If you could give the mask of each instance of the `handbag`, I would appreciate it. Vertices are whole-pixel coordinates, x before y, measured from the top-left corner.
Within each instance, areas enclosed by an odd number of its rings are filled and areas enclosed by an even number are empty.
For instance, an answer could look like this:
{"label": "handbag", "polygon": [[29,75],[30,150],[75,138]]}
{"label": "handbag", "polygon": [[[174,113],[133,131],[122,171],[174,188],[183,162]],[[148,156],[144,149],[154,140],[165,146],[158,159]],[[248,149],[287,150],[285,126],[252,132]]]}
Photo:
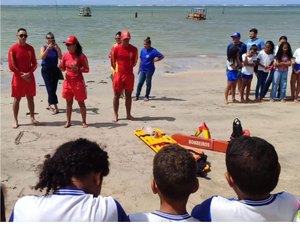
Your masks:
{"label": "handbag", "polygon": [[64,76],[62,71],[58,68],[57,67],[58,80],[64,80]]}

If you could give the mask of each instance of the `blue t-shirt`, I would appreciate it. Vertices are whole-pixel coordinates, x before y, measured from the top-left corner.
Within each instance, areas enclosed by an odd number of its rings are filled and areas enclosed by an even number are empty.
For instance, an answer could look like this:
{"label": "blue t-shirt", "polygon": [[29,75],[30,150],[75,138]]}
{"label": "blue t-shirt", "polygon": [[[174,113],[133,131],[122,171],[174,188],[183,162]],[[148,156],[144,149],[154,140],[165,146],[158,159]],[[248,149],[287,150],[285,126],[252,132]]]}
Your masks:
{"label": "blue t-shirt", "polygon": [[235,43],[230,43],[227,48],[227,56],[228,56],[230,49],[234,47],[235,46],[237,46],[239,49],[240,60],[242,59],[241,56],[245,53],[247,52],[247,48],[245,44],[243,42],[239,42],[239,44],[237,45],[233,44]]}
{"label": "blue t-shirt", "polygon": [[[41,66],[45,66],[49,68],[57,67],[58,61],[58,54],[56,50],[56,49],[53,48],[48,50],[46,58],[42,60]],[[47,46],[43,47],[46,48],[46,47]]]}
{"label": "blue t-shirt", "polygon": [[154,62],[153,61],[155,57],[160,58],[164,56],[158,51],[154,48],[152,48],[148,49],[144,48],[141,50],[140,57],[141,62],[140,67],[140,71],[143,72],[154,72],[155,68]]}
{"label": "blue t-shirt", "polygon": [[254,38],[256,39],[250,39],[246,41],[247,51],[249,51],[251,47],[251,46],[255,44],[257,47],[257,52],[258,52],[265,48],[265,44],[263,40],[258,38]]}

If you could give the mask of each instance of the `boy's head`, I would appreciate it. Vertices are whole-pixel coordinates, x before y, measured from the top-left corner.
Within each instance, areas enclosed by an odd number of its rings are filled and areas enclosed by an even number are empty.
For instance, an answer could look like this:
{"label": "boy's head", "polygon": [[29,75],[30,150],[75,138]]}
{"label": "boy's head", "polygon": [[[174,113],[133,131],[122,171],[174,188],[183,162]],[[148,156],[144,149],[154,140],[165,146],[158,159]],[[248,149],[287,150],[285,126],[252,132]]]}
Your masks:
{"label": "boy's head", "polygon": [[60,188],[72,187],[81,188],[86,192],[96,196],[100,194],[102,182],[102,178],[109,174],[109,164],[107,152],[102,149],[97,143],[89,141],[90,140],[80,138],[76,140],[67,142],[58,147],[52,156],[46,154],[44,163],[41,166],[41,170],[39,176],[39,180],[35,187],[35,189],[43,190],[45,187],[47,195],[51,190],[54,191]]}
{"label": "boy's head", "polygon": [[273,145],[262,139],[257,137],[242,136],[242,137],[231,140],[228,146],[226,154],[226,165],[228,174],[227,175],[231,177],[233,182],[232,186],[237,186],[239,190],[248,196],[262,196],[270,193],[276,186],[278,182],[280,171],[280,165],[278,161],[278,157]]}
{"label": "boy's head", "polygon": [[154,193],[158,193],[164,197],[170,200],[175,201],[187,200],[190,194],[197,191],[199,186],[196,172],[197,170],[197,165],[195,160],[191,153],[185,149],[175,144],[166,146],[159,151],[155,156],[153,162],[153,172],[154,180],[152,186]]}

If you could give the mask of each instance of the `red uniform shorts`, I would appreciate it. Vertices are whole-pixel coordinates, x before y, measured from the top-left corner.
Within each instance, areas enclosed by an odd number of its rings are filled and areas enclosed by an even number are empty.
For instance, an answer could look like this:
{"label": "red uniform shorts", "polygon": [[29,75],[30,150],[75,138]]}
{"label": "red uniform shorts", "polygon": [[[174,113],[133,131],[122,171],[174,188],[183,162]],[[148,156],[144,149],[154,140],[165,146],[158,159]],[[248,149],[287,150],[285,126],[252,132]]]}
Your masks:
{"label": "red uniform shorts", "polygon": [[12,91],[11,96],[17,98],[26,97],[24,96],[32,97],[36,95],[36,85],[34,76],[31,76],[31,80],[29,82],[18,76],[14,75],[13,76],[11,85],[12,87]]}
{"label": "red uniform shorts", "polygon": [[87,93],[85,84],[84,80],[76,80],[78,79],[71,80],[65,79],[63,83],[62,92],[62,97],[66,99],[67,100],[72,100],[74,96],[76,101],[85,101],[83,100],[87,99]]}
{"label": "red uniform shorts", "polygon": [[132,74],[122,74],[122,75],[118,72],[114,74],[113,81],[113,87],[114,91],[119,91],[126,90],[131,92],[133,91],[134,83],[134,75]]}

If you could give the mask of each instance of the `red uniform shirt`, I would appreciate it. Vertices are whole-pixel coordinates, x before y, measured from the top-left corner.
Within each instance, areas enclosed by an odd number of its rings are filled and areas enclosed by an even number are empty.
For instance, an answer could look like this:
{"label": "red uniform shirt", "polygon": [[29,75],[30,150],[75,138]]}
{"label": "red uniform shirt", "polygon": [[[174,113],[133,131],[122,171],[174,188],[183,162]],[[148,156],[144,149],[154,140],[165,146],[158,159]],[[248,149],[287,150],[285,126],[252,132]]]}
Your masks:
{"label": "red uniform shirt", "polygon": [[18,44],[13,45],[9,50],[8,57],[9,66],[10,70],[14,72],[14,75],[16,75],[20,77],[21,73],[27,73],[29,72],[31,76],[33,76],[33,72],[36,70],[37,66],[37,62],[35,54],[34,49],[31,45],[26,44],[23,46],[17,43]]}
{"label": "red uniform shirt", "polygon": [[[123,47],[122,44],[119,45],[112,49],[111,62],[113,68],[118,70],[115,71],[121,74],[121,75],[128,74],[133,74],[133,67],[136,65],[138,57],[138,52],[137,48],[130,44],[129,45],[127,48]],[[118,65],[116,69],[116,64]]]}
{"label": "red uniform shirt", "polygon": [[[82,73],[88,73],[89,71],[89,67],[87,57],[82,53],[79,57],[75,54],[72,54],[68,52],[63,55],[60,66],[63,70],[66,70],[67,78],[83,80],[83,76]],[[76,66],[78,67],[78,71],[75,71],[71,68],[75,66]]]}
{"label": "red uniform shirt", "polygon": [[[33,72],[34,72],[37,67],[37,62],[35,54],[33,47],[27,44],[21,45],[17,43],[10,48],[8,54],[8,61],[10,70],[13,72],[12,83],[12,91],[11,96],[13,97],[20,98],[26,96],[36,96],[36,86]],[[24,73],[30,73],[30,80],[25,80],[20,76]]]}

